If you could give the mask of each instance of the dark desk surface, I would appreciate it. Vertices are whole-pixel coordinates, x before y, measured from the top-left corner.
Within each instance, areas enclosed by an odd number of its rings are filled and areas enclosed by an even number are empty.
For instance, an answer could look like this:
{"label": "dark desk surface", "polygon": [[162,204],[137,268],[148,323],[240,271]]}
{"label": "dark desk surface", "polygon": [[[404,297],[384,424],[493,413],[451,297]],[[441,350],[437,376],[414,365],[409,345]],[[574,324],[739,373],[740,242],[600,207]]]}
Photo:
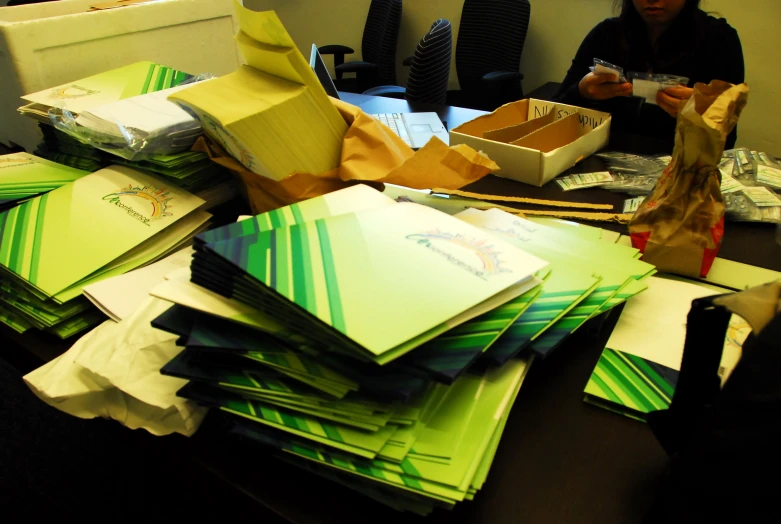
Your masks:
{"label": "dark desk surface", "polygon": [[[616,522],[639,522],[651,503],[667,459],[646,425],[585,404],[581,394],[618,316],[616,311],[583,327],[545,361],[535,361],[515,403],[487,482],[473,502],[461,502],[453,512],[437,512],[433,520],[456,523],[547,522],[611,523]],[[171,436],[160,443],[193,458],[206,468],[282,516],[294,522],[316,522],[365,523],[369,514],[372,522],[420,521],[415,516],[402,515],[333,483],[299,471],[270,457],[264,450],[232,441],[226,442],[213,422],[209,420],[191,440]],[[767,225],[728,224],[720,257],[781,271],[781,247],[775,241],[775,228]],[[554,182],[538,188],[491,176],[472,184],[468,189],[474,192],[564,200],[608,203],[619,206],[627,196],[596,189],[562,192]],[[451,128],[481,113],[459,108],[446,108],[391,99],[345,94],[344,99],[370,112],[436,111]],[[68,347],[40,334],[14,335],[7,329],[0,329],[0,339],[9,339],[46,360]],[[588,159],[576,169],[593,170],[597,159]],[[625,233],[626,225],[594,224]]]}

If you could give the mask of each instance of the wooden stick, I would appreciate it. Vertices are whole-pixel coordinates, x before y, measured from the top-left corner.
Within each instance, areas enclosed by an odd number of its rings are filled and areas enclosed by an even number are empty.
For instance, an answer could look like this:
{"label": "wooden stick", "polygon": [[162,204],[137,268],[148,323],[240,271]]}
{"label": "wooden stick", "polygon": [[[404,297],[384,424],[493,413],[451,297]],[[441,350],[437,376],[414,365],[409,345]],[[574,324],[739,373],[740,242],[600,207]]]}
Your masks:
{"label": "wooden stick", "polygon": [[465,191],[436,188],[432,190],[432,194],[441,194],[488,201],[512,202],[544,206],[585,209],[612,210],[613,206],[609,204],[597,204],[547,200],[536,199],[520,197],[509,197],[497,195],[491,195],[467,192]]}

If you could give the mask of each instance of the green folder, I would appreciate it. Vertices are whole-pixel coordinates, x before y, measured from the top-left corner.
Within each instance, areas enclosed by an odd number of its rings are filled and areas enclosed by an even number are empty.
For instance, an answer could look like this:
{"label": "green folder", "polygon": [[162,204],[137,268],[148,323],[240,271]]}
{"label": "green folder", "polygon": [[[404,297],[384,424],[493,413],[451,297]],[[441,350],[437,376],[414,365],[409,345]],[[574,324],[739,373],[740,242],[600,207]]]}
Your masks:
{"label": "green folder", "polygon": [[204,201],[177,188],[163,184],[159,179],[127,168],[114,166],[80,178],[76,181],[0,214],[0,266],[40,298],[52,297],[115,261],[137,246],[159,234],[202,205]]}
{"label": "green folder", "polygon": [[298,440],[292,443],[283,443],[283,450],[304,459],[316,462],[384,485],[450,504],[465,499],[485,454],[491,452],[491,442],[503,418],[508,412],[525,376],[527,362],[515,359],[502,368],[487,370],[484,375],[462,375],[454,385],[460,391],[447,397],[433,416],[442,420],[468,417],[471,421],[462,436],[457,457],[448,465],[431,463],[415,458],[406,457],[399,465],[380,460],[369,461],[336,452],[327,452],[317,445]]}
{"label": "green folder", "polygon": [[132,64],[23,96],[29,104],[18,109],[22,113],[50,124],[48,112],[50,108],[63,107],[76,114],[94,107],[124,99],[177,86],[193,76],[177,70],[146,61]]}
{"label": "green folder", "polygon": [[88,172],[63,165],[27,153],[22,152],[5,155],[0,155],[0,203],[6,203],[31,197],[53,190],[88,174]]}
{"label": "green folder", "polygon": [[[455,326],[452,321],[466,311],[503,293],[507,293],[494,308],[537,285],[532,275],[548,264],[451,217],[415,204],[397,204],[375,210],[339,216],[206,245],[205,249],[210,255],[227,261],[259,283],[256,305],[264,299],[277,300],[278,308],[267,311],[282,322],[284,315],[302,320],[301,309],[314,316],[311,326],[322,333],[330,333],[332,339],[365,354],[380,363],[386,363]],[[233,294],[228,288],[222,294]]]}
{"label": "green folder", "polygon": [[255,235],[262,232],[317,220],[324,218],[394,205],[395,201],[378,191],[362,184],[358,184],[353,186],[264,213],[253,217],[204,232],[195,238],[196,247],[209,243]]}
{"label": "green folder", "polygon": [[[549,354],[559,343],[587,320],[599,312],[600,307],[631,282],[651,276],[656,271],[652,265],[634,259],[636,249],[620,245],[580,238],[563,230],[532,222],[496,209],[485,211],[470,210],[457,215],[462,219],[485,228],[507,239],[515,245],[551,261],[556,275],[558,266],[562,271],[571,272],[573,259],[578,261],[578,268],[600,278],[599,286],[593,289],[574,307],[552,320],[532,338],[532,350],[543,356]],[[533,323],[527,327],[533,329]],[[526,316],[527,321],[533,320]]]}

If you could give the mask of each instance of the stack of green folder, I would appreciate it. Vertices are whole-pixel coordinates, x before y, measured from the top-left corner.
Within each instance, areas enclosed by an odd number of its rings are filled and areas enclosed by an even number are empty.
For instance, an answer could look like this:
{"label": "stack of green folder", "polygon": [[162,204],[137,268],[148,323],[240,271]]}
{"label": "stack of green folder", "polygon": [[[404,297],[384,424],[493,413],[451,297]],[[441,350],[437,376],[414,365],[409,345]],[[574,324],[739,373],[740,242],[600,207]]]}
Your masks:
{"label": "stack of green folder", "polygon": [[53,127],[49,112],[53,109],[63,107],[75,115],[139,95],[157,92],[180,85],[194,77],[186,73],[147,61],[135,63],[22,97],[29,103],[20,108],[20,112],[38,120],[45,139],[36,151],[37,155],[77,169],[93,172],[109,165],[121,163],[156,174],[192,193],[197,193],[231,179],[227,170],[211,162],[205,153],[186,152],[170,155],[151,156],[145,160],[133,162],[98,149]]}
{"label": "stack of green folder", "polygon": [[[224,413],[233,434],[276,450],[285,461],[349,487],[392,507],[421,514],[473,498],[485,482],[510,409],[534,355],[547,355],[568,335],[587,320],[644,288],[643,280],[654,268],[636,260],[637,251],[600,240],[554,226],[526,221],[505,213],[469,211],[455,217],[479,227],[488,237],[477,237],[479,229],[459,234],[458,222],[432,210],[420,214],[418,206],[397,202],[365,186],[355,186],[197,235],[192,267],[157,287],[151,294],[175,304],[152,324],[177,335],[184,350],[160,371],[190,381],[178,394]],[[521,248],[512,255],[520,261],[531,255],[549,263],[525,264],[533,284],[500,301],[489,301],[457,325],[432,316],[459,301],[469,290],[469,277],[480,284],[500,276],[507,267],[506,244]],[[399,335],[402,328],[417,320],[418,332]],[[432,257],[424,263],[404,242]],[[349,301],[362,294],[368,298],[357,309]],[[539,343],[554,334],[545,347]]]}
{"label": "stack of green folder", "polygon": [[92,172],[112,164],[122,164],[162,176],[166,180],[194,194],[201,191],[232,180],[229,170],[211,161],[206,153],[189,151],[170,155],[156,155],[143,160],[131,161],[106,153],[81,142],[49,125],[40,124],[44,137],[44,142],[37,147],[36,154],[48,159],[74,168]]}
{"label": "stack of green folder", "polygon": [[543,358],[549,354],[586,321],[618,305],[647,287],[643,281],[656,272],[653,265],[637,260],[640,251],[627,246],[579,237],[569,232],[522,218],[497,209],[482,211],[470,209],[455,216],[493,233],[513,244],[550,262],[553,270],[545,282],[542,296],[531,307],[486,354],[485,358],[500,363],[518,351],[518,347],[527,347]]}
{"label": "stack of green folder", "polygon": [[0,209],[6,209],[12,207],[25,200],[52,190],[86,175],[87,171],[76,169],[25,153],[21,152],[4,155],[0,155]]}
{"label": "stack of green folder", "polygon": [[[237,336],[232,345],[234,330],[222,329],[222,349],[213,348],[194,351],[192,335],[188,337],[188,348],[162,369],[163,373],[191,380],[179,394],[225,412],[235,434],[275,449],[299,466],[346,476],[348,485],[398,509],[427,514],[435,507],[451,508],[456,502],[472,499],[485,481],[511,406],[531,362],[531,356],[512,360],[501,368],[472,369],[462,374],[449,387],[434,381],[423,381],[421,388],[405,400],[383,398],[363,389],[355,381],[277,343],[254,336],[257,351],[243,352],[234,348],[254,339]],[[178,334],[197,329],[204,321],[203,317],[159,318],[155,325]]]}
{"label": "stack of green folder", "polygon": [[26,201],[0,214],[0,321],[21,333],[33,327],[50,331],[64,338],[97,324],[104,318],[80,293],[84,286],[110,276],[121,274],[156,260],[187,243],[207,226],[210,215],[200,210],[203,200],[152,176],[121,166],[114,166],[81,177],[50,192]]}

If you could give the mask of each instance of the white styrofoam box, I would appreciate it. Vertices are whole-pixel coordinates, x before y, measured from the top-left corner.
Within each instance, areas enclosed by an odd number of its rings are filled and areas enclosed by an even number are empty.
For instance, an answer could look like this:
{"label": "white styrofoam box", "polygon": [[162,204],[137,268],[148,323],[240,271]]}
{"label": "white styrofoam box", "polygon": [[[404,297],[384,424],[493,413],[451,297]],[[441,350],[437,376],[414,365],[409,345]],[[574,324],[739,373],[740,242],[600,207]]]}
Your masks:
{"label": "white styrofoam box", "polygon": [[140,61],[147,60],[193,74],[209,73],[218,76],[233,72],[241,61],[233,38],[239,27],[234,16],[233,0],[163,0],[113,9],[88,12],[90,6],[106,2],[99,0],[62,0],[57,2],[0,8],[0,142],[19,144],[31,152],[42,138],[35,121],[19,114],[16,109],[23,104],[21,96]]}
{"label": "white styrofoam box", "polygon": [[[495,175],[540,187],[588,156],[596,152],[608,144],[611,124],[611,114],[584,108],[534,99],[525,99],[506,104],[492,112],[478,117],[455,128],[450,131],[450,145],[465,144],[486,154],[499,165],[500,169]],[[491,140],[484,137],[485,132],[533,121],[552,113],[554,122],[530,135],[543,132],[546,128],[557,125],[566,117],[577,113],[577,132],[563,135],[558,128],[551,135],[556,138],[548,141],[550,147],[542,150]]]}

